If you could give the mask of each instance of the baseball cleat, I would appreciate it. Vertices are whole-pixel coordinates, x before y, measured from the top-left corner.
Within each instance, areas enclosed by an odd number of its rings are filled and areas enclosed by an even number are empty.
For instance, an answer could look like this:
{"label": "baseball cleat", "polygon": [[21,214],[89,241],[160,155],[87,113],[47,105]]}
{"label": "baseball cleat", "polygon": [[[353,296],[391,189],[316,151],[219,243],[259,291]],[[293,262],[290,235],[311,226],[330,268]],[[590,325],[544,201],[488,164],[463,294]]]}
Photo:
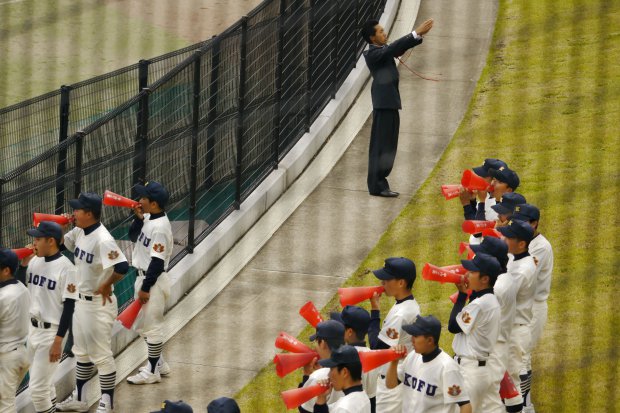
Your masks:
{"label": "baseball cleat", "polygon": [[145,384],[151,384],[158,383],[162,380],[159,372],[152,373],[147,370],[141,370],[138,374],[128,377],[127,380],[129,383],[138,385]]}
{"label": "baseball cleat", "polygon": [[88,412],[89,408],[85,401],[79,401],[77,397],[77,390],[74,390],[72,394],[67,399],[60,403],[56,404],[56,411],[81,412]]}
{"label": "baseball cleat", "polygon": [[[157,369],[158,369],[161,376],[166,376],[170,374],[171,370],[171,369],[168,363],[161,358],[160,358],[157,364]],[[145,371],[150,372],[151,367],[149,361],[148,363],[148,359],[145,365],[140,367],[138,371]]]}

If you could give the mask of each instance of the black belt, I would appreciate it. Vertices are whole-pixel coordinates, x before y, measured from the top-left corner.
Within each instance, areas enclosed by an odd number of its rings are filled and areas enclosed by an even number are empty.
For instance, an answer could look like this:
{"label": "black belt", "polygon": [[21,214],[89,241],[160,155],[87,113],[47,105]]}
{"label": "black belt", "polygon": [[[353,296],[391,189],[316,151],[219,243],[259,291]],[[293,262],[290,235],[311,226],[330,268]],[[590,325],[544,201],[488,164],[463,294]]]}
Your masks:
{"label": "black belt", "polygon": [[[486,360],[477,360],[478,364],[479,367],[483,367],[486,366]],[[456,359],[457,362],[460,366],[462,358],[457,356]]]}
{"label": "black belt", "polygon": [[79,298],[87,301],[93,301],[93,296],[88,296],[82,295],[80,292],[79,297]]}
{"label": "black belt", "polygon": [[35,318],[31,318],[31,325],[32,323],[33,327],[47,329],[51,328],[51,323],[47,322],[40,321]]}

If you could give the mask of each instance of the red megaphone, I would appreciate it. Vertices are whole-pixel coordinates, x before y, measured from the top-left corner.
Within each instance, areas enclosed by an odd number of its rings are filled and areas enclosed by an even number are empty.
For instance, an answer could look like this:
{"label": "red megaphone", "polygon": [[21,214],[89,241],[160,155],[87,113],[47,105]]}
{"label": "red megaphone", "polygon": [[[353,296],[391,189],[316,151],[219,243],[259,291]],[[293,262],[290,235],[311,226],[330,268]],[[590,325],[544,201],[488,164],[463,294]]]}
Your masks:
{"label": "red megaphone", "polygon": [[18,259],[21,260],[31,255],[34,251],[33,249],[29,248],[20,248],[16,249],[12,249],[12,251],[16,254]]}
{"label": "red megaphone", "polygon": [[[457,300],[459,292],[457,291],[458,292],[454,293],[449,297],[453,304],[455,304]],[[467,297],[469,298],[471,296],[472,290],[467,290]]]}
{"label": "red megaphone", "polygon": [[485,179],[477,175],[471,170],[464,170],[461,181],[461,185],[467,189],[471,191],[491,191],[492,187]]}
{"label": "red megaphone", "polygon": [[506,370],[502,380],[500,384],[500,388],[499,392],[502,399],[510,399],[515,397],[519,395],[520,391],[516,387],[512,379]]}
{"label": "red megaphone", "polygon": [[468,243],[462,242],[460,242],[459,247],[459,255],[463,254],[463,252],[467,251],[467,259],[472,259],[475,255],[475,254]]}
{"label": "red megaphone", "polygon": [[460,185],[442,185],[441,187],[441,191],[445,199],[448,200],[458,197],[460,194]]}
{"label": "red megaphone", "polygon": [[380,286],[373,287],[360,287],[338,288],[338,294],[340,298],[340,303],[343,308],[347,305],[354,305],[363,301],[370,299],[375,293],[380,294],[385,291],[384,287]]}
{"label": "red megaphone", "polygon": [[294,337],[284,332],[280,332],[275,342],[275,347],[284,350],[294,353],[314,353],[314,351],[305,344],[301,342]]}
{"label": "red megaphone", "polygon": [[392,349],[381,349],[383,350],[360,351],[359,356],[362,366],[363,372],[368,372],[380,366],[397,359],[401,358],[402,354],[396,352]]}
{"label": "red megaphone", "polygon": [[276,372],[279,377],[283,377],[299,368],[304,366],[311,362],[315,357],[318,358],[318,355],[315,351],[310,353],[292,353],[278,354],[274,357],[273,361],[276,366]]}
{"label": "red megaphone", "polygon": [[104,191],[103,204],[109,206],[113,206],[129,208],[133,208],[139,205],[139,202],[130,199],[112,192],[108,190]]}
{"label": "red megaphone", "polygon": [[140,300],[134,300],[122,313],[118,315],[117,320],[119,320],[125,328],[130,329],[134,323],[142,307],[142,304]]}
{"label": "red megaphone", "polygon": [[422,271],[422,275],[424,279],[432,281],[437,281],[443,284],[447,282],[452,283],[460,283],[462,276],[453,272],[444,270],[437,266],[433,265],[429,263],[426,263]]}
{"label": "red megaphone", "polygon": [[312,301],[308,301],[299,311],[299,314],[305,319],[307,320],[309,324],[316,328],[317,324],[323,321],[323,319],[315,306]]}
{"label": "red megaphone", "polygon": [[495,221],[470,220],[465,220],[462,225],[462,230],[466,233],[470,234],[474,234],[481,233],[485,229],[494,228],[496,223]]}
{"label": "red megaphone", "polygon": [[288,410],[289,409],[295,409],[306,402],[320,395],[326,391],[328,387],[317,384],[312,386],[297,388],[281,392],[281,396]]}
{"label": "red megaphone", "polygon": [[36,228],[43,221],[51,221],[56,223],[62,226],[67,224],[73,221],[73,219],[60,215],[38,213],[34,212],[33,215],[33,224]]}
{"label": "red megaphone", "polygon": [[487,228],[482,231],[483,238],[484,237],[491,237],[500,238],[500,240],[503,236],[499,231],[494,228]]}
{"label": "red megaphone", "polygon": [[443,270],[453,272],[460,275],[464,275],[468,272],[467,271],[462,265],[458,264],[454,265],[439,267]]}

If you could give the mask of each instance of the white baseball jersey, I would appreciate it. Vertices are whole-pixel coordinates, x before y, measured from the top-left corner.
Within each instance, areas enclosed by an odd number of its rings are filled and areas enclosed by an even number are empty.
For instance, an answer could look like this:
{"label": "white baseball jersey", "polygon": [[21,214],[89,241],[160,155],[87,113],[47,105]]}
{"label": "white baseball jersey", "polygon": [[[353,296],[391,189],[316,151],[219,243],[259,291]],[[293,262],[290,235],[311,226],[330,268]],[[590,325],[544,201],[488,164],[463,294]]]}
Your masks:
{"label": "white baseball jersey", "polygon": [[500,320],[500,328],[498,337],[498,341],[506,343],[510,337],[516,314],[516,298],[518,290],[518,285],[508,273],[504,273],[499,275],[494,286],[494,294],[499,302],[501,315]]}
{"label": "white baseball jersey", "polygon": [[75,267],[68,258],[60,254],[51,260],[41,257],[33,257],[29,263],[27,270],[28,289],[30,293],[31,299],[30,315],[38,320],[56,325],[59,324],[63,309],[63,303],[67,298],[77,300],[78,298],[77,285],[77,272]]}
{"label": "white baseball jersey", "polygon": [[78,280],[78,292],[87,296],[92,296],[102,283],[110,277],[113,272],[113,266],[119,263],[127,261],[123,253],[117,245],[114,239],[102,223],[96,229],[87,235],[82,228],[76,227],[64,235],[64,244],[69,251],[74,251],[74,261],[77,268]]}
{"label": "white baseball jersey", "polygon": [[529,325],[532,318],[532,307],[534,299],[535,287],[536,265],[533,257],[529,255],[515,261],[513,256],[509,257],[509,261],[507,265],[507,272],[510,274],[517,285],[516,309],[515,324],[524,325]]}
{"label": "white baseball jersey", "polygon": [[[320,368],[312,373],[304,384],[303,387],[305,388],[317,384],[317,382],[328,379],[330,370],[329,368]],[[330,410],[330,412],[334,403],[344,396],[344,392],[332,389],[327,399],[327,404]],[[314,409],[314,406],[317,398],[313,398],[300,406],[311,413]]]}
{"label": "white baseball jersey", "polygon": [[415,299],[411,299],[395,303],[390,310],[385,318],[381,329],[378,336],[382,341],[391,347],[396,346],[400,344],[406,346],[408,351],[412,351],[411,336],[402,329],[402,325],[406,325],[414,323],[418,315],[420,315],[420,309],[419,305]]}
{"label": "white baseball jersey", "polygon": [[172,254],[173,242],[173,238],[170,221],[166,215],[157,218],[152,220],[150,218],[151,214],[145,212],[144,216],[142,229],[133,249],[132,256],[132,265],[139,270],[146,271],[153,257],[161,258],[165,264],[166,269]]}
{"label": "white baseball jersey", "polygon": [[331,406],[329,406],[329,413],[371,413],[371,404],[368,395],[363,391],[352,391],[341,398]]}
{"label": "white baseball jersey", "polygon": [[20,282],[14,278],[0,283],[0,353],[10,352],[25,344],[28,336],[30,321],[29,317],[30,301],[30,296],[26,287]]}
{"label": "white baseball jersey", "polygon": [[452,346],[454,351],[457,356],[469,358],[477,360],[487,360],[490,355],[499,335],[500,321],[501,316],[499,303],[494,294],[488,293],[475,299],[465,306],[456,316],[456,320],[463,333],[455,334]]}
{"label": "white baseball jersey", "polygon": [[496,211],[491,207],[497,204],[496,200],[491,194],[487,194],[487,197],[485,203],[485,219],[489,221],[494,221],[498,219],[498,215]]}
{"label": "white baseball jersey", "polygon": [[[362,385],[364,390],[370,399],[376,396],[377,381],[379,374],[379,369],[374,369],[370,371],[362,373]],[[370,349],[366,347],[359,346],[355,346],[358,352],[358,353],[366,351],[370,351]]]}
{"label": "white baseball jersey", "polygon": [[458,364],[445,352],[441,351],[435,358],[427,362],[423,362],[423,356],[415,352],[410,353],[398,367],[398,378],[403,383],[402,399],[402,413],[455,413],[459,411],[459,407],[457,403],[469,400],[465,387],[464,380],[459,370]]}
{"label": "white baseball jersey", "polygon": [[535,282],[536,286],[535,293],[535,301],[546,301],[549,296],[552,278],[552,274],[554,259],[553,251],[550,243],[542,234],[538,234],[531,242],[529,246],[529,252],[536,264],[536,277]]}

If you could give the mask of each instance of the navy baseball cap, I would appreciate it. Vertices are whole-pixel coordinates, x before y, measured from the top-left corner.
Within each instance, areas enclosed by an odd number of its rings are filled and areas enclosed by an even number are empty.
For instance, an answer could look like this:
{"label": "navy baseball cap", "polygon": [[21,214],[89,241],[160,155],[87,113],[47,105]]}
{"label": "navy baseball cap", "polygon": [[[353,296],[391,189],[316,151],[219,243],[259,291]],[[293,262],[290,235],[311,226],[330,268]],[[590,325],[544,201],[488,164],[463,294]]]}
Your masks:
{"label": "navy baseball cap", "polygon": [[489,174],[494,178],[501,182],[505,183],[514,190],[516,190],[520,183],[520,180],[516,172],[507,167],[503,167],[503,166],[497,169],[493,169],[489,170]]}
{"label": "navy baseball cap", "polygon": [[516,220],[526,221],[538,221],[540,218],[540,211],[535,205],[527,204],[522,204],[515,207],[512,218]]}
{"label": "navy baseball cap", "polygon": [[36,237],[51,237],[56,239],[59,243],[62,238],[63,232],[61,226],[57,223],[50,221],[42,221],[37,228],[30,229],[26,231],[29,236]]}
{"label": "navy baseball cap", "polygon": [[461,260],[463,267],[469,271],[479,272],[484,275],[487,275],[493,278],[495,278],[502,273],[502,269],[498,259],[488,254],[481,253],[476,255],[472,260]]}
{"label": "navy baseball cap", "polygon": [[310,336],[309,339],[310,341],[314,341],[319,338],[324,340],[337,339],[344,339],[345,327],[341,322],[334,320],[328,320],[318,323],[316,327],[316,333]]}
{"label": "navy baseball cap", "polygon": [[416,268],[414,263],[410,259],[402,257],[392,257],[386,259],[383,268],[373,271],[373,273],[378,279],[383,280],[402,279],[415,281],[416,275]]}
{"label": "navy baseball cap", "polygon": [[472,251],[477,254],[482,253],[490,255],[494,257],[499,261],[504,271],[508,261],[508,247],[506,243],[501,239],[494,237],[484,237],[483,241],[479,244],[475,244],[469,245]]}
{"label": "navy baseball cap", "polygon": [[527,222],[515,219],[511,219],[507,225],[498,228],[498,231],[507,238],[516,238],[524,241],[529,242],[533,239],[534,235],[534,230],[531,225]]}
{"label": "navy baseball cap", "polygon": [[322,359],[317,362],[323,367],[329,367],[327,368],[336,367],[342,365],[357,364],[361,364],[358,351],[355,347],[348,345],[344,345],[339,348],[331,352],[331,355],[329,359]]}
{"label": "navy baseball cap", "polygon": [[6,267],[10,268],[12,274],[15,274],[18,266],[19,260],[16,254],[11,249],[5,248],[0,248],[0,267]]}
{"label": "navy baseball cap", "polygon": [[356,306],[347,305],[342,311],[341,313],[337,312],[332,312],[330,315],[332,319],[342,323],[344,325],[351,328],[357,332],[362,332],[366,333],[370,324],[371,318],[367,310],[363,308]]}
{"label": "navy baseball cap", "polygon": [[221,397],[210,402],[207,408],[207,413],[240,413],[240,409],[238,405],[235,400],[227,397]]}
{"label": "navy baseball cap", "polygon": [[178,401],[174,402],[173,401],[165,400],[162,404],[161,410],[156,411],[150,413],[193,413],[193,409],[187,404],[182,401]]}
{"label": "navy baseball cap", "polygon": [[521,204],[525,204],[526,200],[524,196],[518,193],[514,192],[508,192],[503,195],[500,202],[497,204],[490,207],[499,214],[506,215],[512,214],[516,206]]}
{"label": "navy baseball cap", "polygon": [[98,194],[90,192],[82,192],[77,199],[73,199],[69,201],[69,205],[74,209],[85,209],[100,213],[102,208],[102,198]]}
{"label": "navy baseball cap", "polygon": [[412,336],[430,335],[438,339],[440,335],[441,331],[441,322],[435,317],[433,315],[423,316],[418,315],[414,323],[406,325],[402,325],[402,329],[406,332]]}
{"label": "navy baseball cap", "polygon": [[486,158],[482,166],[472,168],[473,172],[477,175],[485,178],[491,176],[489,172],[492,169],[498,169],[502,167],[507,167],[506,163],[498,159],[492,158]]}
{"label": "navy baseball cap", "polygon": [[146,197],[153,201],[157,202],[161,208],[165,207],[169,199],[169,193],[163,185],[157,182],[153,181],[149,181],[143,185],[137,184],[135,187],[136,193],[141,196]]}

